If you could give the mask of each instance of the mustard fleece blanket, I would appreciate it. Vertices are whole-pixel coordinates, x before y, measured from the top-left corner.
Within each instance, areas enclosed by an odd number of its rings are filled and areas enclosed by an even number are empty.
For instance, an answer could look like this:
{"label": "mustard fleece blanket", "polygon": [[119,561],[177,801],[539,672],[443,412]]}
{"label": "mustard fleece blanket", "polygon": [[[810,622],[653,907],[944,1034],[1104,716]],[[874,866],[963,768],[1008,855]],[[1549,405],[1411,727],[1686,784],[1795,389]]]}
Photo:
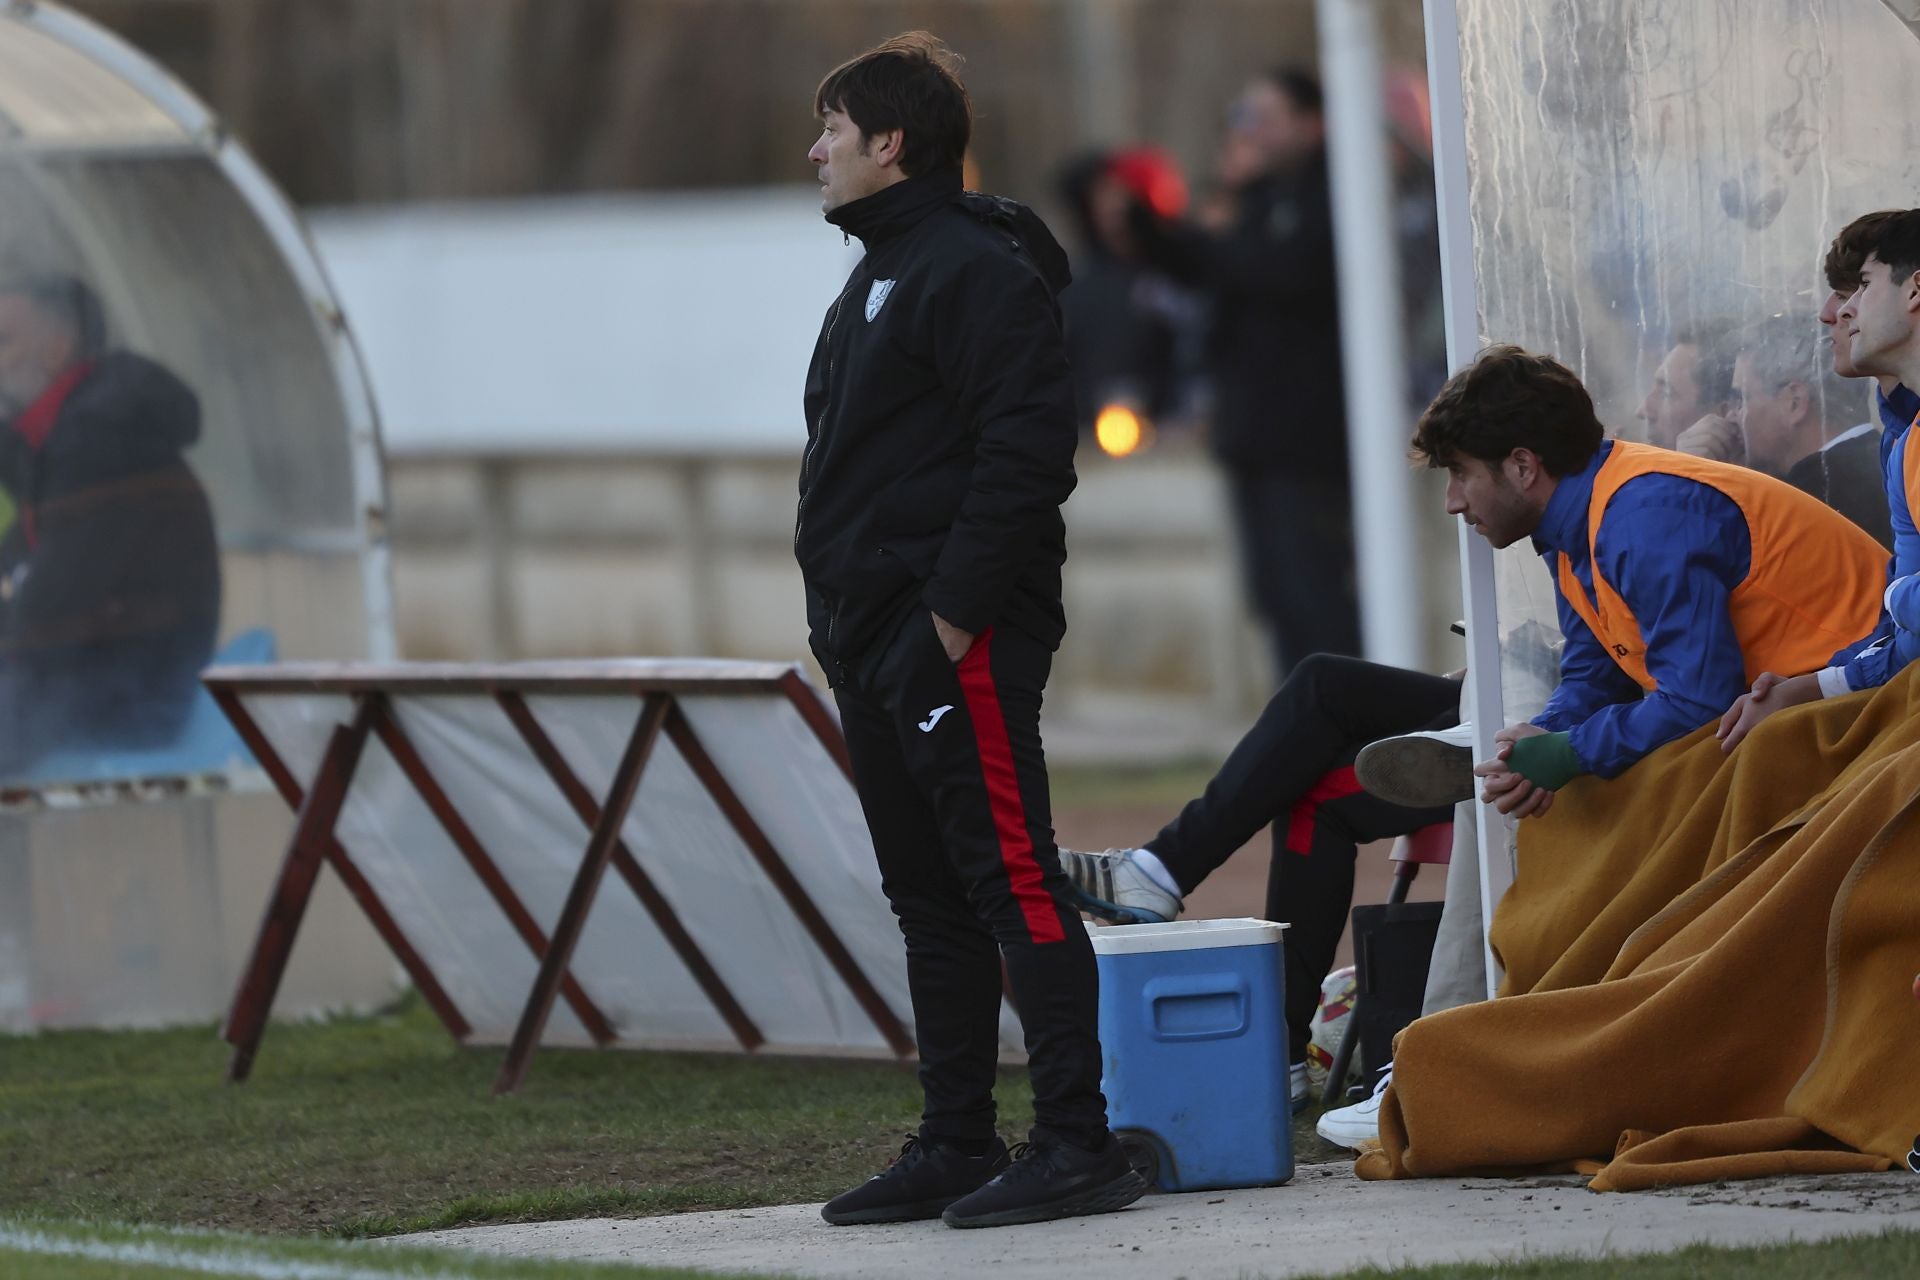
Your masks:
{"label": "mustard fleece blanket", "polygon": [[1381,1105],[1381,1147],[1359,1158],[1360,1177],[1385,1178],[1575,1169],[1593,1174],[1594,1190],[1619,1190],[1791,1173],[1883,1170],[1898,1165],[1920,1132],[1920,1005],[1913,993],[1920,962],[1920,672],[1912,668],[1881,690],[1795,708],[1770,718],[1728,759],[1708,729],[1666,747],[1611,783],[1587,777],[1565,787],[1548,817],[1522,824],[1516,882],[1497,912],[1492,936],[1508,975],[1500,999],[1415,1021],[1396,1041],[1394,1078]]}

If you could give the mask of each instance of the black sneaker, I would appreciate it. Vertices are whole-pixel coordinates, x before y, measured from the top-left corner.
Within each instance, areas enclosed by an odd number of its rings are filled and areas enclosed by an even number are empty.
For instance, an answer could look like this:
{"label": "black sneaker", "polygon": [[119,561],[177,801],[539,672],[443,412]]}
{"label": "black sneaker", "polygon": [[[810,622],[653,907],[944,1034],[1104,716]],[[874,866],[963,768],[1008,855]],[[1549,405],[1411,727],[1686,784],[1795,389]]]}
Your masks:
{"label": "black sneaker", "polygon": [[982,1187],[1008,1166],[1011,1158],[1005,1144],[996,1136],[989,1151],[983,1156],[968,1156],[954,1148],[910,1134],[900,1152],[881,1173],[828,1202],[820,1211],[824,1220],[833,1225],[877,1224],[937,1218],[952,1204]]}
{"label": "black sneaker", "polygon": [[1091,1153],[1058,1139],[1044,1138],[1014,1147],[1012,1166],[978,1190],[953,1204],[941,1216],[948,1226],[959,1228],[986,1227],[1029,1223],[1115,1211],[1126,1207],[1148,1191],[1148,1183],[1134,1170],[1122,1145],[1109,1134],[1104,1149]]}

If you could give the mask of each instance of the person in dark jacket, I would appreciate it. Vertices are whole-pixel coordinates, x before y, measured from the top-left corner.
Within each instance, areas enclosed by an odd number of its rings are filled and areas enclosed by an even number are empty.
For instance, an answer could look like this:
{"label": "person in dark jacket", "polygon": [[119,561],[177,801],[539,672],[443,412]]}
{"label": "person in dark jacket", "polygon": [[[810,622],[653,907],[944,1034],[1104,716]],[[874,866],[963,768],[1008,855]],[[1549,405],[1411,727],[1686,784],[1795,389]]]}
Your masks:
{"label": "person in dark jacket", "polygon": [[1147,258],[1207,294],[1214,308],[1209,361],[1215,389],[1212,446],[1227,475],[1252,605],[1269,628],[1281,677],[1312,652],[1359,653],[1359,630],[1330,191],[1319,85],[1302,71],[1282,68],[1248,83],[1230,112],[1228,142],[1231,223],[1221,232],[1159,219],[1144,203],[1134,206],[1134,225]]}
{"label": "person in dark jacket", "polygon": [[[1068,280],[1065,255],[1038,217],[1012,201],[963,192],[961,172],[972,116],[951,55],[934,37],[916,32],[884,43],[829,73],[815,96],[824,132],[808,154],[820,176],[826,219],[867,249],[825,317],[805,388],[808,435],[800,476],[794,550],[804,575],[813,649],[833,685],[853,772],[888,896],[904,936],[925,1103],[921,1128],[885,1172],[827,1203],[822,1216],[835,1225],[943,1217],[952,1226],[1005,1225],[1122,1208],[1146,1190],[1106,1123],[1092,953],[1055,848],[1037,717],[1053,651],[1062,637],[1063,502],[1073,488],[1076,421],[1057,296]],[[993,1094],[1003,966],[1026,1033],[1036,1123],[1023,1156],[1013,1160],[996,1132]]]}
{"label": "person in dark jacket", "polygon": [[1092,431],[1101,412],[1114,404],[1134,410],[1156,425],[1176,419],[1191,408],[1205,311],[1199,296],[1141,261],[1128,218],[1129,204],[1138,199],[1171,217],[1185,208],[1187,191],[1177,169],[1163,153],[1149,147],[1095,152],[1074,162],[1063,175],[1060,190],[1075,225],[1079,250],[1072,256],[1074,282],[1062,299],[1070,363],[1074,373],[1076,401],[1083,433]]}
{"label": "person in dark jacket", "polygon": [[1865,391],[1836,374],[1820,345],[1821,325],[1801,315],[1781,314],[1751,324],[1733,335],[1733,400],[1729,417],[1745,443],[1745,464],[1782,479],[1840,511],[1891,550],[1893,534],[1880,458],[1879,424],[1864,420],[1868,405]]}
{"label": "person in dark jacket", "polygon": [[1730,461],[1744,465],[1744,445],[1728,417],[1733,397],[1732,381],[1734,353],[1728,346],[1733,322],[1719,318],[1705,318],[1682,325],[1674,331],[1668,351],[1654,370],[1649,389],[1635,416],[1645,425],[1645,442],[1717,461]]}
{"label": "person in dark jacket", "polygon": [[91,289],[73,277],[49,276],[0,284],[0,480],[16,509],[16,519],[0,542],[0,774],[17,772],[49,752],[66,749],[134,749],[165,746],[182,730],[216,638],[220,605],[219,561],[209,501],[181,453],[199,437],[198,398],[180,379],[150,359],[106,347],[103,313]]}

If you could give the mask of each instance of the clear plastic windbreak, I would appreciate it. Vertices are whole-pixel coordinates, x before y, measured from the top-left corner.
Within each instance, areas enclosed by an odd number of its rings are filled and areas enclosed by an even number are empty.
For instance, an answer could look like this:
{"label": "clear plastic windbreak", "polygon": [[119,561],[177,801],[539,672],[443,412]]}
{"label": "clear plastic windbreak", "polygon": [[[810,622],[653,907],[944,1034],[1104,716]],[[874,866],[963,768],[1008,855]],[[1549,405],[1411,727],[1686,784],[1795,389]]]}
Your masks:
{"label": "clear plastic windbreak", "polygon": [[[363,655],[366,614],[348,419],[314,306],[247,199],[208,153],[158,136],[136,111],[123,137],[87,138],[49,114],[30,129],[17,102],[0,99],[0,310],[0,787],[220,772],[244,761],[244,750],[197,683],[208,662]],[[80,95],[115,122],[129,110],[121,100]],[[0,52],[22,29],[0,21]]]}
{"label": "clear plastic windbreak", "polygon": [[[1822,444],[1806,465],[1821,469],[1843,435],[1873,421],[1868,383],[1832,378],[1829,345],[1816,317],[1829,292],[1821,264],[1834,233],[1861,212],[1920,204],[1920,40],[1883,0],[1457,0],[1480,338],[1553,353],[1583,376],[1612,435],[1679,446],[1784,474],[1800,462],[1765,432],[1776,384],[1798,378],[1822,417]],[[1506,719],[1536,715],[1556,677],[1554,596],[1545,568],[1525,541],[1496,556]],[[1729,384],[1737,363],[1751,393],[1747,410]]]}

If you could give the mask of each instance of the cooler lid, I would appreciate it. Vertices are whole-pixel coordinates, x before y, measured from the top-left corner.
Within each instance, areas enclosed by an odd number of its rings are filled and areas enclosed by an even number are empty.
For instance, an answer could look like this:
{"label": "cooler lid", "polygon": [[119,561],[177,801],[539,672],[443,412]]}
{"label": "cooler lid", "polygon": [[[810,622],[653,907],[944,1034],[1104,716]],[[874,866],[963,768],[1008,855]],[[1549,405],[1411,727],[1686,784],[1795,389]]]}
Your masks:
{"label": "cooler lid", "polygon": [[1282,939],[1286,924],[1254,918],[1225,918],[1138,925],[1087,926],[1092,946],[1097,954],[1107,955],[1214,948],[1277,945]]}

